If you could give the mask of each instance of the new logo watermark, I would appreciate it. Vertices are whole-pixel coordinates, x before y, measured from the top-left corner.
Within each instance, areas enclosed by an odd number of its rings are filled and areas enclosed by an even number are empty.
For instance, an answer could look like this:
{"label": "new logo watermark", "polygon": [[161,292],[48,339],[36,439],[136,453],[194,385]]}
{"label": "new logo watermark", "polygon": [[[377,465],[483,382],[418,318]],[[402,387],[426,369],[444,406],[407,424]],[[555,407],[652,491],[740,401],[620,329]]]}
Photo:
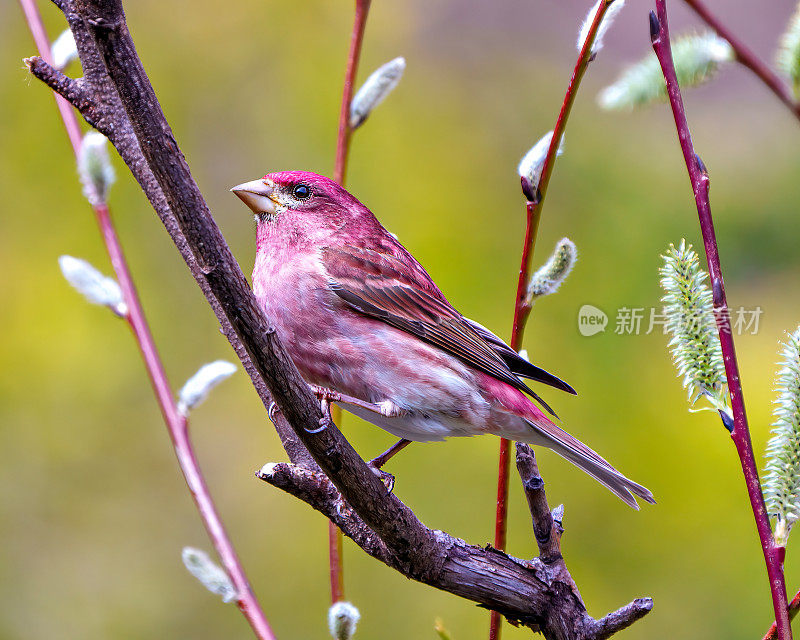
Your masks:
{"label": "new logo watermark", "polygon": [[604,331],[608,323],[608,316],[600,309],[592,305],[585,304],[579,309],[578,316],[578,328],[580,333],[584,336],[591,336]]}

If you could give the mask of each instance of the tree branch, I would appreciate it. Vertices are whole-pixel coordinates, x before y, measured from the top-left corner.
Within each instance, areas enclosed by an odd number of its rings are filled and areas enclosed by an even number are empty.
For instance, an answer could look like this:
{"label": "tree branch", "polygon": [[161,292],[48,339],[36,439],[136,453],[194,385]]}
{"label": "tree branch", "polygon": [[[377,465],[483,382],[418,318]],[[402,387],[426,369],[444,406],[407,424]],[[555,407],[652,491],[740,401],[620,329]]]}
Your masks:
{"label": "tree branch", "polygon": [[[523,177],[522,188],[526,199],[526,226],[515,303],[510,345],[517,352],[521,350],[525,328],[531,309],[531,304],[527,293],[533,262],[533,256],[543,205],[561,141],[582,79],[593,57],[592,51],[598,31],[607,10],[614,0],[604,0],[597,3],[597,9],[580,51],[556,120],[550,144],[543,164],[539,185],[529,185]],[[510,441],[501,437],[499,448],[497,494],[495,516],[495,546],[502,550],[506,547],[507,510],[510,463]],[[490,618],[489,640],[498,640],[500,636],[500,618],[494,614]]]}
{"label": "tree branch", "polygon": [[[800,592],[797,592],[793,598],[789,603],[788,608],[788,614],[790,622],[794,620],[800,610]],[[777,625],[774,621],[773,623],[763,638],[763,640],[774,640],[777,636]]]}
{"label": "tree branch", "polygon": [[[508,601],[501,605],[493,604],[512,621],[542,632],[546,638],[574,638],[598,640],[606,638],[634,623],[652,609],[652,598],[638,599],[599,620],[593,620],[587,615],[577,593],[564,583],[560,569],[537,558],[531,561],[516,559],[492,547],[481,548],[470,545],[441,531],[428,531],[448,553],[441,572],[455,588],[445,590],[479,602],[484,606],[493,606],[473,596],[480,590],[487,595],[507,590],[518,590],[517,596],[523,600],[530,597],[532,602],[538,602],[542,594],[538,588],[544,589],[553,600],[553,608],[559,608],[568,602],[574,613],[580,613],[579,617],[571,619],[563,616],[543,622],[534,615],[521,615],[517,599],[514,611],[507,609]],[[442,583],[424,576],[409,575],[407,564],[377,538],[356,512],[343,501],[341,495],[323,474],[309,471],[298,466],[284,463],[269,463],[256,473],[260,479],[302,500],[327,517],[368,554],[411,578],[441,589]],[[527,576],[514,587],[520,568]]]}
{"label": "tree branch", "polygon": [[[107,136],[129,168],[159,217],[220,322],[224,335],[229,339],[263,402],[266,409],[272,405],[272,397],[241,342],[236,338],[232,328],[202,273],[192,252],[163,193],[143,155],[140,146],[114,86],[111,82],[102,59],[81,15],[75,11],[69,0],[62,0],[61,4],[71,30],[75,38],[84,72],[83,85],[86,92],[91,95],[93,110],[85,111],[83,103],[77,102],[71,103],[87,121],[99,131]],[[316,465],[283,416],[278,412],[274,423],[283,445],[292,461],[315,467]],[[31,70],[35,76],[39,77],[36,72],[44,67],[32,65]]]}
{"label": "tree branch", "polygon": [[797,102],[791,89],[780,77],[738,38],[714,15],[707,8],[701,0],[683,0],[687,5],[710,27],[722,38],[728,42],[733,50],[736,60],[751,71],[792,113],[800,121],[800,103]]}
{"label": "tree branch", "polygon": [[[156,345],[147,322],[122,246],[111,217],[110,209],[95,191],[90,201],[125,303],[126,310],[124,317],[134,335],[172,442],[180,468],[208,534],[236,591],[236,603],[260,640],[276,640],[272,630],[253,592],[238,556],[219,516],[197,460],[190,438],[187,418],[179,411]],[[94,111],[95,106],[80,86],[82,81],[73,81],[54,69],[40,57],[27,60],[32,71],[35,66],[42,74],[42,79],[55,90],[61,92],[88,111]],[[28,24],[40,53],[47,59],[52,58],[49,42],[34,0],[21,0]],[[79,123],[71,106],[63,103],[65,99],[58,95],[58,106],[77,161],[82,143]]]}
{"label": "tree branch", "polygon": [[533,529],[540,553],[539,558],[547,564],[563,559],[560,546],[560,540],[563,529],[560,521],[555,520],[548,505],[544,487],[544,482],[540,475],[533,450],[528,444],[516,442],[516,463],[532,518]]}
{"label": "tree branch", "polygon": [[[356,77],[371,0],[356,0],[354,20],[345,73],[339,119],[334,172],[334,180],[344,187],[350,146],[353,130],[350,124],[350,113]],[[344,578],[342,550],[342,535],[339,529],[330,521],[329,526],[329,558],[331,597],[333,603],[344,599]],[[341,421],[342,412],[338,404],[331,407],[331,416],[336,421]]]}
{"label": "tree branch", "polygon": [[650,12],[650,30],[652,45],[662,70],[681,148],[694,194],[706,255],[713,296],[713,304],[733,413],[733,428],[730,434],[738,454],[766,564],[778,632],[779,640],[791,640],[792,634],[787,612],[787,600],[783,569],[783,548],[775,545],[760,483],[749,431],[731,325],[709,197],[709,177],[705,166],[694,149],[672,57],[666,9],[666,0],[656,0],[656,12]]}
{"label": "tree branch", "polygon": [[95,110],[95,106],[83,88],[80,79],[76,80],[69,77],[53,67],[41,57],[36,56],[28,58],[24,58],[24,62],[32,74],[73,105],[80,105],[79,109],[90,117]]}
{"label": "tree branch", "polygon": [[[250,374],[266,407],[274,400],[281,412],[275,422],[294,463],[310,454],[340,494],[335,500],[326,484],[328,499],[319,501],[329,517],[336,515],[332,504],[346,504],[363,523],[361,541],[380,539],[371,547],[406,576],[479,603],[543,633],[552,639],[589,639],[605,633],[589,615],[568,586],[554,578],[542,562],[516,560],[490,547],[482,548],[425,527],[397,497],[388,493],[382,483],[323,413],[257,303],[193,179],[135,51],[119,0],[65,0],[66,12],[77,41],[92,99],[99,110],[98,127],[111,139],[147,195],[219,319],[224,331]],[[631,621],[643,613],[630,605],[618,615]]]}
{"label": "tree branch", "polygon": [[326,516],[339,530],[350,538],[371,556],[392,567],[399,567],[398,560],[391,551],[369,528],[353,509],[343,500],[339,491],[323,473],[288,463],[269,463],[256,472],[256,476],[271,485],[280,489],[305,502],[314,509]]}
{"label": "tree branch", "polygon": [[652,610],[653,602],[652,598],[639,598],[616,611],[595,622],[594,627],[592,631],[594,640],[605,640],[618,632],[627,628],[635,622],[643,617]]}

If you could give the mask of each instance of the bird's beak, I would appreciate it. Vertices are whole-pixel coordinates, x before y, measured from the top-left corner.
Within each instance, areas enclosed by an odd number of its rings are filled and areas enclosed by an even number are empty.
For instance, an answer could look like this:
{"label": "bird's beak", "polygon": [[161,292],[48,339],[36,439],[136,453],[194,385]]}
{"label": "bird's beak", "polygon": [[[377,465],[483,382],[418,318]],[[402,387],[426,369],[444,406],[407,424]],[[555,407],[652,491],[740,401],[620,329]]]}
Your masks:
{"label": "bird's beak", "polygon": [[276,214],[276,202],[272,197],[274,190],[274,185],[271,180],[262,179],[259,179],[248,182],[242,183],[230,189],[237,196],[256,214]]}

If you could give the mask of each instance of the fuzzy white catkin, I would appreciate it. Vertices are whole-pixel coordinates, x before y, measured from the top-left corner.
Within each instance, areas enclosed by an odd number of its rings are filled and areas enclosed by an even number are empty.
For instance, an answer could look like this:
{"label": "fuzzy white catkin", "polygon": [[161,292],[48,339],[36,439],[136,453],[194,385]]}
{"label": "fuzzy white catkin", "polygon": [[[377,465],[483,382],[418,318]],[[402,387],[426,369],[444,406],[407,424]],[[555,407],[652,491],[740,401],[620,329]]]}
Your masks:
{"label": "fuzzy white catkin", "polygon": [[182,560],[187,570],[209,591],[220,596],[225,603],[234,601],[237,597],[237,592],[227,573],[220,567],[202,550],[191,547],[184,547],[182,551]]}
{"label": "fuzzy white catkin", "polygon": [[570,239],[565,237],[558,241],[553,253],[545,264],[532,275],[528,287],[528,300],[531,301],[537,298],[555,293],[570,273],[577,259],[577,249],[575,245]]}
{"label": "fuzzy white catkin", "polygon": [[785,31],[782,35],[779,42],[779,46],[776,57],[776,64],[779,70],[789,78],[790,78],[796,89],[800,86],[800,4],[799,4],[791,17]]}
{"label": "fuzzy white catkin", "polygon": [[729,413],[727,384],[720,341],[713,312],[712,292],[706,283],[707,273],[699,267],[699,258],[691,245],[682,240],[678,248],[671,244],[668,252],[663,256],[664,263],[660,270],[661,279],[660,283],[665,293],[662,298],[666,329],[672,337],[669,343],[675,365],[684,387],[687,391],[691,408],[702,397],[706,398],[711,406],[702,408]]}
{"label": "fuzzy white catkin", "polygon": [[399,84],[406,66],[405,58],[398,57],[381,66],[369,76],[351,101],[349,126],[354,129],[360,126],[370,114],[395,88]]}
{"label": "fuzzy white catkin", "polygon": [[[534,190],[538,187],[545,159],[551,143],[552,137],[554,132],[551,130],[540,139],[522,158],[518,166],[518,173],[520,177],[527,179]],[[562,155],[564,147],[564,136],[562,135],[556,154],[558,156]]]}
{"label": "fuzzy white catkin", "polygon": [[775,418],[773,425],[772,437],[767,446],[767,461],[764,478],[764,495],[768,513],[776,519],[774,536],[777,545],[785,547],[791,527],[800,517],[800,326],[788,338],[783,347],[775,385],[777,393],[773,414]]}
{"label": "fuzzy white catkin", "polygon": [[115,179],[115,174],[107,152],[105,136],[95,131],[89,131],[83,138],[78,158],[78,170],[80,179],[83,186],[83,192],[88,201],[94,206],[105,203],[107,199],[108,191]]}
{"label": "fuzzy white catkin", "polygon": [[[683,36],[675,40],[672,46],[673,59],[679,84],[682,89],[699,85],[711,80],[721,65],[734,59],[734,53],[729,43],[711,32],[702,34]],[[657,58],[652,51],[641,61],[625,70],[616,82],[604,89],[598,96],[598,102],[601,107],[607,109],[623,109],[643,106],[666,98],[664,78]]]}
{"label": "fuzzy white catkin", "polygon": [[178,410],[184,415],[203,402],[213,388],[232,375],[236,370],[236,366],[228,361],[219,360],[204,365],[188,380],[181,389],[178,396]]}
{"label": "fuzzy white catkin", "polygon": [[51,46],[51,53],[53,61],[53,66],[58,70],[63,70],[74,60],[78,58],[78,53],[75,40],[71,30],[67,29],[61,33]]}
{"label": "fuzzy white catkin", "polygon": [[[624,5],[625,0],[614,0],[607,9],[599,25],[591,51],[591,55],[596,55],[601,49],[603,45],[603,39],[609,29]],[[598,0],[588,12],[582,24],[577,41],[577,50],[581,52],[589,34],[590,29],[601,3],[608,0]]]}
{"label": "fuzzy white catkin", "polygon": [[340,601],[331,606],[328,613],[328,622],[330,634],[334,640],[350,640],[354,634],[358,623],[360,619],[360,613],[358,609],[349,602]]}
{"label": "fuzzy white catkin", "polygon": [[91,303],[109,307],[119,316],[124,316],[127,312],[127,307],[124,301],[122,292],[116,280],[105,276],[85,260],[66,255],[61,255],[58,260],[60,268],[65,279]]}

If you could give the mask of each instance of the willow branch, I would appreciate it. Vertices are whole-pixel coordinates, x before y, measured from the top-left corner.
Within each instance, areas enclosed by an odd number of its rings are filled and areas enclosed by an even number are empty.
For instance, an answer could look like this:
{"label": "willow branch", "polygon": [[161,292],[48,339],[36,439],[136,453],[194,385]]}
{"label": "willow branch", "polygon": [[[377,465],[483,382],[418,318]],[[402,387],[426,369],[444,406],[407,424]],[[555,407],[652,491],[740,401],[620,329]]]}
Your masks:
{"label": "willow branch", "polygon": [[350,125],[350,108],[353,96],[356,76],[359,63],[365,28],[371,0],[356,0],[354,22],[343,87],[343,94],[340,111],[334,179],[338,184],[345,185],[347,164],[351,137],[353,131]]}
{"label": "willow branch", "polygon": [[669,37],[665,0],[656,0],[656,12],[650,13],[650,24],[652,45],[662,70],[682,152],[694,194],[706,255],[713,297],[713,303],[733,412],[733,427],[731,435],[739,457],[767,569],[779,640],[791,640],[792,634],[787,612],[786,593],[783,571],[783,548],[775,545],[758,475],[757,467],[750,437],[734,343],[709,198],[709,177],[705,167],[694,149],[674,66]]}
{"label": "willow branch", "polygon": [[[599,4],[573,70],[554,128],[550,144],[542,168],[540,181],[534,190],[532,185],[526,185],[527,180],[523,179],[523,192],[527,199],[526,208],[526,227],[515,303],[510,346],[516,351],[521,350],[525,326],[531,310],[531,303],[527,295],[540,219],[550,179],[554,168],[559,146],[582,79],[593,57],[592,52],[598,30],[608,8],[614,0],[605,0]],[[495,546],[500,549],[506,548],[508,488],[510,468],[510,441],[502,438],[499,445],[498,478],[495,521]],[[500,617],[493,613],[490,622],[489,640],[497,640],[499,636]]]}
{"label": "willow branch", "polygon": [[[350,125],[350,111],[367,18],[371,0],[356,0],[354,20],[343,85],[343,93],[340,110],[335,161],[334,180],[344,187],[349,154],[350,142],[353,131]],[[344,599],[344,591],[342,533],[334,523],[330,520],[328,535],[331,599],[333,603]],[[342,411],[337,405],[331,408],[332,418],[336,421],[341,421]]]}
{"label": "willow branch", "polygon": [[[238,557],[216,509],[198,462],[189,436],[187,419],[178,410],[172,390],[138,296],[131,272],[107,204],[98,201],[92,207],[127,309],[124,317],[136,340],[176,454],[180,467],[205,527],[236,591],[236,603],[248,621],[257,637],[262,640],[275,640],[274,635],[254,594]],[[45,69],[44,79],[54,90],[63,92],[64,96],[56,94],[60,113],[77,161],[82,139],[79,124],[69,100],[89,110],[93,106],[78,83],[51,69]],[[20,0],[29,26],[40,54],[47,60],[52,60],[49,42],[34,0]]]}
{"label": "willow branch", "polygon": [[[794,620],[800,610],[800,591],[798,591],[788,605],[788,614],[790,622]],[[774,640],[777,636],[777,625],[774,621],[763,638],[763,640]]]}
{"label": "willow branch", "polygon": [[712,30],[729,43],[734,53],[736,61],[746,67],[791,111],[795,118],[800,119],[800,104],[795,98],[792,90],[782,78],[765,63],[740,39],[735,36],[719,18],[712,14],[701,0],[683,0]]}

